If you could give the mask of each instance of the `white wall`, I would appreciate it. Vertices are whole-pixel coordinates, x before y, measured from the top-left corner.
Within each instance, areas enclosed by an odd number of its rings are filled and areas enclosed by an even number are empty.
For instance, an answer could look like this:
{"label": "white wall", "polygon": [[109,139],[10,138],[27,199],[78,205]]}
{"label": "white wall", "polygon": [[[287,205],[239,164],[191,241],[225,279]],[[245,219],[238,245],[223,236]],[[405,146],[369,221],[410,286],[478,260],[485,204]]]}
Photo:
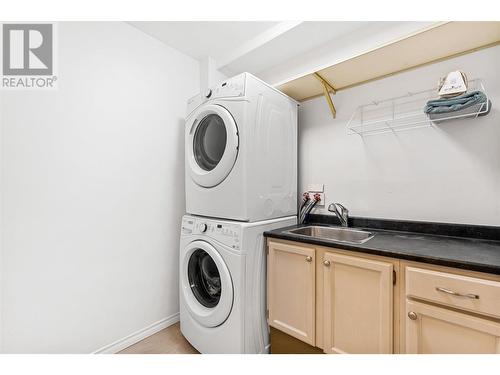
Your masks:
{"label": "white wall", "polygon": [[[309,183],[324,183],[327,205],[333,201],[343,203],[354,216],[493,225],[500,225],[500,69],[500,46],[437,63],[337,93],[333,98],[337,109],[337,119],[333,120],[324,98],[317,98],[302,104],[299,112],[299,155],[300,187],[303,192]],[[458,120],[428,128],[361,137],[347,134],[346,125],[356,106],[385,98],[434,87],[440,77],[454,69],[460,69],[466,72],[470,78],[482,78],[493,103],[492,110],[488,116],[474,120]],[[326,213],[326,209],[315,209],[319,213]]]}
{"label": "white wall", "polygon": [[3,266],[2,270],[3,308],[3,350],[7,352],[80,353],[90,352],[178,312],[178,246],[180,222],[184,209],[183,122],[186,100],[199,91],[199,63],[124,23],[59,23],[59,89],[53,92],[41,91],[4,92],[1,104],[3,127]]}
{"label": "white wall", "polygon": [[216,61],[212,57],[208,56],[200,61],[200,89],[202,93],[209,88],[216,86],[228,78],[229,78],[216,68]]}

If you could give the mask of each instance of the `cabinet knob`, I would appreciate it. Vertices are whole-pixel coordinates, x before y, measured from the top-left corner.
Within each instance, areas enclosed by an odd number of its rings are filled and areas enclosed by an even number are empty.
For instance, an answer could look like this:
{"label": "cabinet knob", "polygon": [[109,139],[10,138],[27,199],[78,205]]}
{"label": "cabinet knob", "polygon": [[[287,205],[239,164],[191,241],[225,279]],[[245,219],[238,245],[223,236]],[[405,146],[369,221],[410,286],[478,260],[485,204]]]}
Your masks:
{"label": "cabinet knob", "polygon": [[326,260],[323,262],[324,266],[329,267],[330,265],[330,261]]}
{"label": "cabinet knob", "polygon": [[310,256],[308,256],[304,259],[308,262],[312,262],[312,257]]}
{"label": "cabinet knob", "polygon": [[411,311],[407,313],[409,314],[408,315],[409,319],[413,320],[417,320],[417,314],[415,312]]}

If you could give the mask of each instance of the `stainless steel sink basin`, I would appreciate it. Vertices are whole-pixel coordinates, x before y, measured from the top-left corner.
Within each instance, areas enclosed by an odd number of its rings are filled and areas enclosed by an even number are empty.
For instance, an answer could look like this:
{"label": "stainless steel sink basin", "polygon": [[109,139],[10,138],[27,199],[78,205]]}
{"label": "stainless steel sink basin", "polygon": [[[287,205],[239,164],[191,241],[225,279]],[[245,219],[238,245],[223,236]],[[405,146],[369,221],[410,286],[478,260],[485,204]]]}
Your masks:
{"label": "stainless steel sink basin", "polygon": [[358,229],[342,228],[318,226],[307,226],[305,227],[289,230],[288,233],[299,235],[330,240],[340,242],[357,244],[361,244],[369,240],[374,237],[374,233]]}

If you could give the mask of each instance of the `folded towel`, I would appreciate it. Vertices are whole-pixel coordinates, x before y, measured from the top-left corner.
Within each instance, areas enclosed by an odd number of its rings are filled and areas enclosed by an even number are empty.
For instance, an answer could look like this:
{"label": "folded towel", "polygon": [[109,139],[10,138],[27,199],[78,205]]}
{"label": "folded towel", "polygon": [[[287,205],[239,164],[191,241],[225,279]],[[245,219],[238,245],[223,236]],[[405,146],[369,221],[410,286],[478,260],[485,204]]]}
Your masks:
{"label": "folded towel", "polygon": [[479,91],[475,91],[463,94],[459,96],[452,98],[445,98],[434,100],[429,100],[424,108],[424,113],[429,114],[433,114],[450,113],[463,110],[470,107],[487,102],[487,97],[483,92]]}
{"label": "folded towel", "polygon": [[464,109],[445,113],[429,113],[428,115],[429,119],[435,122],[451,119],[458,117],[481,116],[485,116],[490,112],[491,108],[491,102],[489,99],[487,104],[486,102],[483,103],[479,103],[468,107]]}

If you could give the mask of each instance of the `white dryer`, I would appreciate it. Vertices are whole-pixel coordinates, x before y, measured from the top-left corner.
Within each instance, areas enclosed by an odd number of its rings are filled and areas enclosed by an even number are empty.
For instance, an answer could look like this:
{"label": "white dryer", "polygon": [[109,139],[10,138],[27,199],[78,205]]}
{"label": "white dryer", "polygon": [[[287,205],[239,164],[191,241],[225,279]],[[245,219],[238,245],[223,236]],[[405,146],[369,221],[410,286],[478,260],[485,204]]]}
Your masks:
{"label": "white dryer", "polygon": [[248,73],[244,73],[230,79],[189,100],[185,132],[186,196],[186,211],[191,214],[243,221],[256,221],[288,216],[297,214],[297,102]]}
{"label": "white dryer", "polygon": [[290,217],[270,220],[257,223],[244,223],[216,220],[186,215],[183,219],[180,246],[180,326],[182,334],[200,353],[267,353],[269,349],[269,339],[265,313],[266,307],[266,263],[263,232],[281,227],[296,224],[296,217]]}

